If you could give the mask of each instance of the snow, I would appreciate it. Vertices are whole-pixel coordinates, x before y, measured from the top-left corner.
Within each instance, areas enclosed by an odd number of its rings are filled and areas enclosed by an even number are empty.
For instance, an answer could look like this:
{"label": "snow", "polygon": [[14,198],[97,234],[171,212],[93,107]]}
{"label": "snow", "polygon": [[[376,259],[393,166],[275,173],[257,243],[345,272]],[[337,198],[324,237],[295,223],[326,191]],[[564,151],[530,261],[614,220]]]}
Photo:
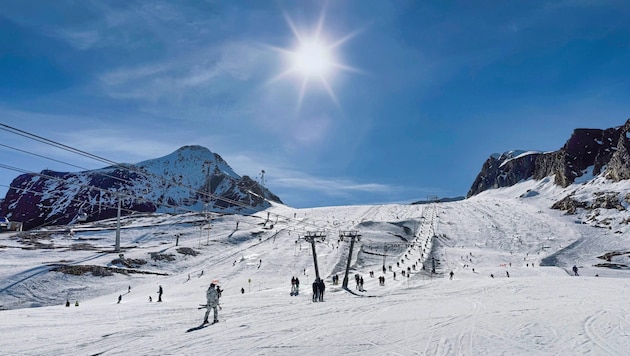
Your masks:
{"label": "snow", "polygon": [[[137,270],[167,274],[115,274],[109,277],[75,276],[49,271],[58,264],[111,266],[118,254],[112,253],[115,220],[75,225],[71,235],[65,226],[36,241],[50,248],[31,246],[11,232],[0,233],[0,299],[2,322],[0,326],[0,355],[80,354],[195,355],[207,354],[264,355],[366,354],[371,355],[540,355],[625,354],[630,347],[630,278],[630,270],[595,267],[606,252],[630,252],[626,211],[599,209],[598,222],[586,219],[593,213],[581,210],[574,216],[549,208],[552,203],[571,193],[579,199],[592,199],[595,189],[626,194],[630,189],[627,183],[576,184],[564,189],[553,185],[553,176],[540,181],[529,180],[512,187],[490,190],[463,201],[424,205],[380,205],[294,209],[280,204],[250,216],[215,215],[209,225],[202,214],[147,214],[124,218],[121,236],[124,258],[148,260]],[[188,334],[184,331],[201,323],[205,311],[196,308],[205,301],[205,289],[216,279],[224,290],[221,300],[220,323]],[[316,244],[319,272],[327,285],[324,303],[312,303],[310,288],[315,276],[311,246],[303,238],[306,232],[325,231],[326,239]],[[335,273],[343,280],[350,245],[347,239],[338,243],[339,232],[350,230],[361,233],[352,256],[349,292],[330,282]],[[379,285],[385,251],[385,264],[398,273],[395,281],[388,269],[385,286]],[[289,296],[291,276],[301,279],[300,296]],[[175,261],[152,261],[148,253],[174,254]],[[359,292],[354,286],[354,273],[364,276],[366,292]],[[189,247],[200,253],[196,257],[176,252],[179,247]],[[611,262],[629,265],[628,255],[617,255]],[[437,262],[435,274],[420,271],[425,261],[429,271],[434,258]],[[156,303],[158,285],[164,287],[163,303]],[[80,243],[93,245],[93,250],[70,249]],[[401,276],[402,270],[415,264],[408,278]],[[572,276],[572,265],[579,266],[580,277]],[[610,228],[595,227],[608,217]],[[454,280],[447,278],[452,269]]]}
{"label": "snow", "polygon": [[509,161],[522,158],[523,157],[534,154],[539,154],[542,152],[538,151],[525,151],[519,150],[515,151],[510,151],[501,156],[507,158],[502,162],[500,166],[501,167],[508,163]]}

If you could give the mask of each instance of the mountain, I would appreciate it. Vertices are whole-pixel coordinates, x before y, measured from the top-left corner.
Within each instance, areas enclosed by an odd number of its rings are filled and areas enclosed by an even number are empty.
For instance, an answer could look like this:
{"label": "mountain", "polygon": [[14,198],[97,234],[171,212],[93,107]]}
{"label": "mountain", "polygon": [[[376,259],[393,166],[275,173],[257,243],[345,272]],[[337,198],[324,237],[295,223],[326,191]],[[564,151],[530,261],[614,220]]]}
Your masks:
{"label": "mountain", "polygon": [[52,224],[67,224],[79,221],[96,221],[116,216],[119,198],[121,202],[121,214],[126,215],[136,212],[179,212],[208,210],[244,214],[248,214],[268,208],[271,201],[281,203],[281,199],[247,176],[240,176],[217,154],[202,146],[185,146],[166,156],[133,164],[124,164],[75,173],[45,170],[38,174],[23,174],[13,180],[5,198],[0,204],[0,214],[13,220],[22,222],[25,229]]}
{"label": "mountain", "polygon": [[489,189],[511,186],[528,179],[540,180],[546,177],[554,176],[554,183],[562,187],[567,187],[578,180],[588,180],[597,176],[616,182],[623,180],[630,179],[630,119],[623,125],[618,127],[605,129],[576,129],[563,147],[556,151],[550,152],[528,151],[512,151],[501,154],[494,154],[484,163],[480,172],[473,183],[467,195],[470,197]]}

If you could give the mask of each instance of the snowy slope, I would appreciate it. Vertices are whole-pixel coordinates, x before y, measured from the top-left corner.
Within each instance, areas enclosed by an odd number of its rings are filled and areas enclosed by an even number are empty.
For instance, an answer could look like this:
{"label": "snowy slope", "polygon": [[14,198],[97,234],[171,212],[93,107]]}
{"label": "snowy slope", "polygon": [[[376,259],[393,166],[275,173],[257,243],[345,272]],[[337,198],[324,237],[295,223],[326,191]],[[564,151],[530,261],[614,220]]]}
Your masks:
{"label": "snowy slope", "polygon": [[[166,274],[115,274],[109,277],[75,276],[49,271],[58,264],[110,266],[118,256],[112,252],[115,221],[74,226],[74,234],[50,231],[48,236],[29,240],[6,232],[0,235],[0,301],[2,312],[0,354],[128,354],[227,355],[342,354],[458,355],[497,354],[538,355],[625,354],[630,347],[629,270],[595,267],[606,252],[630,252],[626,211],[599,209],[599,223],[589,218],[594,211],[579,210],[574,216],[549,207],[570,192],[589,200],[594,191],[588,184],[576,184],[564,189],[545,181],[527,181],[512,187],[487,191],[464,201],[424,205],[384,205],[295,209],[277,204],[252,216],[214,215],[209,225],[202,214],[152,215],[125,218],[121,235],[124,259],[148,261],[132,270]],[[185,330],[201,323],[204,311],[196,308],[205,301],[205,289],[214,279],[224,288],[219,324],[187,334]],[[311,303],[310,285],[315,277],[311,247],[303,238],[306,232],[324,232],[327,239],[316,244],[319,272],[328,285],[324,303]],[[349,292],[330,282],[335,273],[343,279],[350,243],[338,240],[339,231],[357,231],[361,236],[351,259]],[[291,276],[301,279],[301,295],[289,296]],[[366,292],[355,290],[353,274],[364,276]],[[187,246],[200,254],[191,257],[176,251]],[[155,303],[158,285],[164,288],[164,303]],[[621,194],[629,188],[619,184],[604,188]],[[173,261],[150,259],[150,252],[162,256],[172,254]],[[377,284],[385,259],[385,286]],[[79,307],[63,307],[66,300],[81,302]],[[574,263],[580,268],[580,277],[570,276]],[[620,264],[628,261],[628,254],[613,257]],[[600,228],[603,216],[608,217],[610,228]],[[429,273],[435,260],[436,273]],[[409,278],[401,275],[410,268]],[[454,280],[447,278],[452,269]]]}

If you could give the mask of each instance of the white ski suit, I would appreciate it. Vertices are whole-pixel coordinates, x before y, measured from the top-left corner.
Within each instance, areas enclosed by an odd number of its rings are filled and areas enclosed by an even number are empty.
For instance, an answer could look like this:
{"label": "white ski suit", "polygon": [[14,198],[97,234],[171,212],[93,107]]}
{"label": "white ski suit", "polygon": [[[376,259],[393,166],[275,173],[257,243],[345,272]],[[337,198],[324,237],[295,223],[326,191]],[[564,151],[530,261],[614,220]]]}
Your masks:
{"label": "white ski suit", "polygon": [[207,322],[211,307],[213,309],[214,313],[214,322],[218,322],[218,313],[217,309],[219,298],[218,299],[218,294],[214,285],[213,285],[208,288],[207,293],[207,302],[206,306],[207,310],[205,314],[204,322]]}

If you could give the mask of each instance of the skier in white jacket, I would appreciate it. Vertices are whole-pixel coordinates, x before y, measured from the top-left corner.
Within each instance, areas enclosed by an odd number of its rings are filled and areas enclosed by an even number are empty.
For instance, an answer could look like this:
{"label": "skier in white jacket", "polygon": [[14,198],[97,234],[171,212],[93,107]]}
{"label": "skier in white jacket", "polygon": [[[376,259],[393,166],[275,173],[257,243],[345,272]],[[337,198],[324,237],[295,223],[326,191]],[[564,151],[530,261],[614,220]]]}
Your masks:
{"label": "skier in white jacket", "polygon": [[217,310],[219,299],[217,291],[214,283],[211,283],[208,289],[206,294],[207,298],[206,310],[204,321],[203,323],[205,324],[209,323],[208,318],[211,307],[214,311],[214,318],[213,323],[218,323],[218,310]]}

